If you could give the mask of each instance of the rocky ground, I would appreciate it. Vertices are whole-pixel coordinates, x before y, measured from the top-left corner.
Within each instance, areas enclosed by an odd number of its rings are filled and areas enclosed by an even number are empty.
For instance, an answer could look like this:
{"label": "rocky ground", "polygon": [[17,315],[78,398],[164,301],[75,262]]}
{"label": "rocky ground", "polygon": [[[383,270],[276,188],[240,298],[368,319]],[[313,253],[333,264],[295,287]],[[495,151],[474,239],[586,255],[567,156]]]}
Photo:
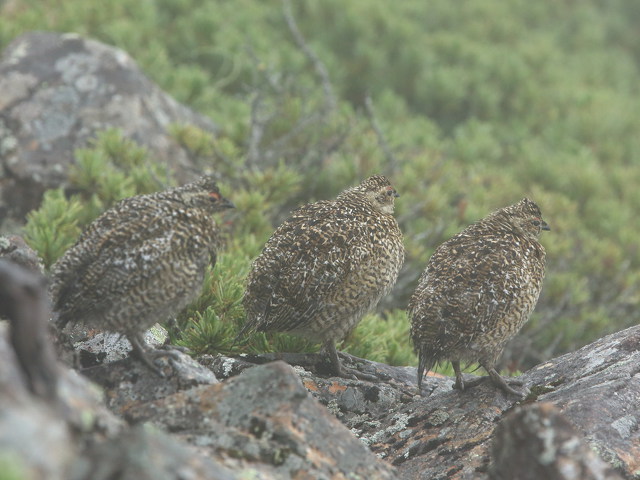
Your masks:
{"label": "rocky ground", "polygon": [[[162,378],[126,355],[126,346],[99,332],[88,331],[89,340],[74,342],[79,372],[60,363],[54,368],[57,389],[36,388],[38,379],[50,383],[51,359],[44,355],[25,355],[46,341],[48,315],[46,294],[40,274],[0,260],[0,315],[10,318],[11,330],[5,324],[0,332],[0,463],[19,478],[76,479],[144,478],[165,479],[209,478],[310,479],[374,478],[438,479],[527,478],[580,479],[640,478],[640,326],[624,330],[531,369],[521,377],[530,393],[523,399],[506,395],[488,382],[463,392],[452,390],[453,379],[429,375],[421,393],[416,389],[416,368],[388,366],[345,355],[342,361],[378,377],[376,382],[327,377],[315,355],[267,355],[238,357],[208,356],[194,359],[184,353],[164,361]],[[115,358],[111,363],[99,363],[104,358]]]}

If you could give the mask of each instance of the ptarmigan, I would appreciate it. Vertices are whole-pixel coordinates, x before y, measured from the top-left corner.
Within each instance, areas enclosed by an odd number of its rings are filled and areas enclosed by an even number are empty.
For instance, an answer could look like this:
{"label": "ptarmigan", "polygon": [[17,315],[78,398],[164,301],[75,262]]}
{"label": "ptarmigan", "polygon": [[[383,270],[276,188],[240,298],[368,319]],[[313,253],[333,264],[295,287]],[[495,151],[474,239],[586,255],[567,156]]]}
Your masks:
{"label": "ptarmigan", "polygon": [[385,176],[375,175],[356,186],[345,190],[333,201],[322,201],[305,205],[293,212],[290,218],[277,228],[251,267],[243,302],[247,317],[243,333],[251,330],[285,332],[323,343],[335,373],[339,376],[371,378],[366,375],[341,365],[334,343],[343,339],[394,285],[404,260],[403,236],[393,215],[395,198],[400,196]]}
{"label": "ptarmigan", "polygon": [[194,182],[161,192],[136,196],[122,200],[95,220],[68,251],[53,265],[51,291],[54,309],[58,314],[57,322],[61,329],[67,322],[82,322],[88,326],[125,335],[131,344],[134,352],[150,369],[159,373],[148,356],[148,348],[141,335],[155,323],[170,318],[187,305],[200,292],[207,265],[215,265],[220,234],[212,214],[234,205],[222,196],[213,178],[205,176]]}
{"label": "ptarmigan", "polygon": [[547,223],[543,220],[538,205],[526,198],[515,204],[498,210],[470,226],[438,247],[429,261],[409,302],[408,313],[411,320],[411,335],[415,350],[419,357],[418,382],[419,387],[424,373],[443,360],[450,360],[456,375],[456,387],[463,390],[464,384],[459,363],[478,362],[489,374],[492,381],[505,392],[521,395],[510,387],[495,369],[495,364],[507,341],[514,336],[528,319],[536,304],[542,287],[545,268],[545,250],[538,240],[541,230],[549,230]]}

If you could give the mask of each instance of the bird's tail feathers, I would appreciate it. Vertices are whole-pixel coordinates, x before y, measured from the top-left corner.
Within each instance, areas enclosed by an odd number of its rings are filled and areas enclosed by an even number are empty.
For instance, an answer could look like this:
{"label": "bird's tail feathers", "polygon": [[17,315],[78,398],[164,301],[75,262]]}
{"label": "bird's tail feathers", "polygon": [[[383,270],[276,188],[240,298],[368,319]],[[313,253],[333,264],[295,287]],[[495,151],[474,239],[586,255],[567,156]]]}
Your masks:
{"label": "bird's tail feathers", "polygon": [[419,390],[421,387],[422,380],[426,373],[432,369],[436,365],[437,361],[437,357],[432,352],[425,348],[421,347],[418,352],[419,358],[418,373],[417,380]]}
{"label": "bird's tail feathers", "polygon": [[256,330],[256,327],[259,323],[252,321],[247,320],[242,327],[235,337],[233,341],[232,348],[234,347],[246,337],[254,331]]}

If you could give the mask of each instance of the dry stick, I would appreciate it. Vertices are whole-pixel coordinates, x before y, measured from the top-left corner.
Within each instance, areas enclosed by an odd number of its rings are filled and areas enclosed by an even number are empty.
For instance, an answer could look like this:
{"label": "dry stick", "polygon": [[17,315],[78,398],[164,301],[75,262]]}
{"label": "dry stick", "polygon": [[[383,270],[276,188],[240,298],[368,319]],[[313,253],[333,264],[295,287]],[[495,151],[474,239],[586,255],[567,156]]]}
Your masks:
{"label": "dry stick", "polygon": [[394,173],[397,169],[398,163],[388,143],[376,117],[371,96],[367,94],[365,98],[365,109],[367,116],[376,135],[378,143],[384,154],[388,163],[389,169],[389,173]]}
{"label": "dry stick", "polygon": [[247,156],[247,163],[251,166],[256,164],[259,157],[259,147],[264,131],[264,125],[259,118],[259,110],[261,102],[261,94],[256,94],[251,103],[251,122],[249,132],[249,136]]}
{"label": "dry stick", "polygon": [[326,108],[327,112],[333,111],[336,107],[337,103],[333,91],[329,75],[324,65],[315,53],[308,45],[300,31],[294,18],[292,12],[291,4],[290,0],[283,0],[283,14],[288,27],[296,43],[311,63],[317,75],[320,79],[324,92]]}
{"label": "dry stick", "polygon": [[251,103],[251,124],[249,133],[249,137],[247,159],[247,164],[250,166],[255,166],[261,157],[260,148],[264,134],[265,126],[271,121],[275,114],[266,115],[262,115],[261,111],[262,107],[262,95],[259,91],[255,96]]}

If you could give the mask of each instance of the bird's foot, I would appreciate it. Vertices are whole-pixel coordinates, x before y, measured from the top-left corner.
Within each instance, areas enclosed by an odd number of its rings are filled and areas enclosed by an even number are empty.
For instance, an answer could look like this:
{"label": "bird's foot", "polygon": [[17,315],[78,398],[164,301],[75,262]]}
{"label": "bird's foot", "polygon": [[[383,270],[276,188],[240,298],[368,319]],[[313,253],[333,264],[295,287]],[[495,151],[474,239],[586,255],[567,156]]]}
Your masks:
{"label": "bird's foot", "polygon": [[504,378],[495,371],[495,369],[488,370],[490,376],[480,376],[466,381],[462,379],[462,376],[456,378],[456,382],[451,388],[463,391],[468,388],[473,388],[489,380],[496,386],[508,394],[514,395],[523,398],[528,394],[528,389],[525,387],[522,392],[512,388],[509,384],[517,386],[524,386],[524,381],[516,378]]}
{"label": "bird's foot", "polygon": [[[504,378],[494,369],[488,369],[489,376],[494,384],[506,393],[514,395],[523,398],[529,393],[529,389],[525,385],[523,380],[516,378]],[[517,386],[524,387],[521,391],[516,390],[509,385],[509,384]]]}
{"label": "bird's foot", "polygon": [[132,356],[140,361],[150,370],[159,377],[164,378],[165,376],[163,371],[155,362],[158,358],[165,357],[172,357],[174,353],[169,351],[154,350],[146,351],[137,351],[135,348],[132,352]]}
{"label": "bird's foot", "polygon": [[156,361],[161,358],[167,358],[170,360],[179,361],[183,347],[178,347],[170,345],[165,345],[158,349],[149,349],[146,343],[139,334],[135,336],[127,337],[132,346],[132,356],[139,360],[148,368],[153,372],[160,377],[165,377],[164,371],[157,365]]}
{"label": "bird's foot", "polygon": [[373,382],[379,381],[379,378],[374,375],[368,374],[360,371],[356,369],[343,366],[341,366],[340,370],[335,372],[335,375],[339,377],[344,378],[356,380],[363,380]]}
{"label": "bird's foot", "polygon": [[478,377],[471,379],[465,381],[461,376],[456,377],[456,381],[452,388],[458,390],[463,391],[468,388],[472,388],[477,386],[489,379],[489,377],[484,376]]}
{"label": "bird's foot", "polygon": [[335,348],[334,344],[326,346],[325,350],[329,358],[334,375],[343,378],[364,380],[367,381],[376,382],[380,380],[377,376],[365,373],[357,369],[344,366],[343,362],[340,361],[340,357],[348,361],[353,361],[353,357],[342,352],[338,352]]}

